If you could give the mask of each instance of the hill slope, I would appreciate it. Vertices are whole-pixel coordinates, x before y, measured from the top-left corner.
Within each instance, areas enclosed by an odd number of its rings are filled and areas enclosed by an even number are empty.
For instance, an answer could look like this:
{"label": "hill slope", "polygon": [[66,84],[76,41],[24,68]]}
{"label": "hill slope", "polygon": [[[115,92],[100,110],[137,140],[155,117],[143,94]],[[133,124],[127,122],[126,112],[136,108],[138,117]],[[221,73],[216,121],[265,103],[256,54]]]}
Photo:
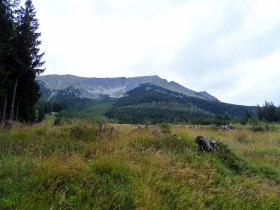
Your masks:
{"label": "hill slope", "polygon": [[211,101],[185,95],[151,84],[144,84],[126,93],[125,97],[118,100],[111,111],[106,114],[110,118],[117,119],[121,122],[126,123],[143,123],[146,119],[155,123],[164,121],[171,122],[181,121],[188,122],[194,122],[198,120],[205,119],[211,121],[217,115],[235,117],[240,118],[245,116],[247,112],[255,113],[255,108],[251,107],[228,104],[217,101]]}
{"label": "hill slope", "polygon": [[113,104],[117,100],[101,94],[98,100],[84,97],[81,97],[81,91],[78,89],[76,89],[72,86],[63,89],[52,91],[46,87],[45,88],[45,83],[39,80],[38,82],[40,87],[41,95],[40,99],[37,106],[39,110],[40,119],[43,119],[45,113],[56,112],[63,112],[63,116],[66,118],[79,118],[92,120],[100,117],[110,110]]}

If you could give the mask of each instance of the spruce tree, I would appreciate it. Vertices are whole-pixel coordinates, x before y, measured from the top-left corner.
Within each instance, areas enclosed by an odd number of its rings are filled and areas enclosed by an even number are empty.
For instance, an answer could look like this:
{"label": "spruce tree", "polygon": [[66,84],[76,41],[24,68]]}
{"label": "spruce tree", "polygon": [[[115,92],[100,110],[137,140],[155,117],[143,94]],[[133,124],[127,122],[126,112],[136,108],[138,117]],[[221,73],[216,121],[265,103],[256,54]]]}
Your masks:
{"label": "spruce tree", "polygon": [[16,48],[15,43],[16,38],[14,16],[18,3],[18,1],[6,0],[1,0],[0,3],[0,118],[1,122],[5,121],[8,116],[9,103],[11,87],[12,85],[11,78],[17,67],[18,63]]}
{"label": "spruce tree", "polygon": [[25,6],[18,9],[18,0],[0,0],[0,119],[2,123],[8,119],[13,120],[18,120],[28,122],[35,120],[35,105],[39,97],[39,87],[35,79],[37,75],[43,72],[44,61],[41,61],[44,53],[40,53],[40,47],[41,42],[39,39],[41,35],[38,31],[39,25],[38,21],[36,17],[36,12],[33,4],[31,0],[26,0]]}
{"label": "spruce tree", "polygon": [[21,64],[21,69],[17,72],[17,76],[15,79],[15,84],[14,89],[16,93],[17,100],[13,100],[13,107],[11,110],[11,115],[14,119],[17,118],[22,121],[34,121],[36,117],[35,112],[35,105],[40,96],[39,91],[39,87],[36,81],[36,76],[43,72],[45,70],[41,67],[46,63],[42,60],[44,53],[41,53],[39,47],[41,43],[39,39],[41,35],[38,31],[39,27],[39,23],[36,17],[36,13],[35,8],[31,0],[26,0],[25,7],[21,7],[18,19],[19,24],[18,27],[18,54]]}

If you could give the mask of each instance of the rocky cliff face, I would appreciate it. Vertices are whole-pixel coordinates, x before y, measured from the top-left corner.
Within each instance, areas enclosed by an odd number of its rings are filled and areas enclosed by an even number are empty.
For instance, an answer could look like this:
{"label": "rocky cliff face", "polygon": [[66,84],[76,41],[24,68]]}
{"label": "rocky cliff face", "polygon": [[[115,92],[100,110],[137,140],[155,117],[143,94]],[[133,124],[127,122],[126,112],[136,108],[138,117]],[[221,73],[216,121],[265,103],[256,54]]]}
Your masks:
{"label": "rocky cliff face", "polygon": [[104,96],[108,96],[112,98],[118,98],[123,97],[125,93],[137,87],[142,84],[150,83],[167,89],[173,91],[186,95],[212,101],[218,101],[218,99],[211,95],[206,92],[197,92],[189,89],[173,81],[168,83],[168,81],[157,76],[148,76],[127,78],[123,77],[115,78],[89,78],[81,77],[70,75],[45,75],[37,78],[38,81],[41,87],[49,96],[45,96],[49,98],[60,93],[64,93],[69,90],[74,91],[76,96],[82,98],[98,99]]}

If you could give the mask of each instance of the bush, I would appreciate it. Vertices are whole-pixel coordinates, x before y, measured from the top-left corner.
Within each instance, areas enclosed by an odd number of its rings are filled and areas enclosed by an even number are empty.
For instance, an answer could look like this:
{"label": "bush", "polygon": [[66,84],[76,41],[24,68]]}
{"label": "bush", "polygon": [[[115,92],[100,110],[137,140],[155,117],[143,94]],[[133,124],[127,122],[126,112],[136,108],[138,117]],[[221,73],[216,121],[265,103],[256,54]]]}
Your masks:
{"label": "bush", "polygon": [[163,133],[167,133],[170,134],[171,132],[171,127],[169,123],[161,123],[160,125],[160,129],[161,128]]}
{"label": "bush", "polygon": [[256,123],[251,126],[251,130],[254,132],[258,132],[271,131],[277,131],[280,129],[274,124],[258,123]]}
{"label": "bush", "polygon": [[248,166],[246,162],[240,158],[228,148],[228,145],[221,143],[219,145],[219,152],[217,153],[218,157],[225,166],[230,169],[239,174],[242,172],[246,171],[248,168]]}
{"label": "bush", "polygon": [[56,118],[54,122],[54,125],[57,126],[61,125],[62,121],[62,119],[60,118]]}

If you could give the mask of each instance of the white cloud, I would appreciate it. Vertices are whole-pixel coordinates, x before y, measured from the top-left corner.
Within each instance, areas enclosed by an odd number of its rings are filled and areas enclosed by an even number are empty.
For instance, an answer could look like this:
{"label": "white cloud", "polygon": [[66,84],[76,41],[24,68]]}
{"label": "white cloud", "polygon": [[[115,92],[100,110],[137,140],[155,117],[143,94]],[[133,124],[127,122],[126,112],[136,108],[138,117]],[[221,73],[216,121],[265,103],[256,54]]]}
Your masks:
{"label": "white cloud", "polygon": [[280,99],[278,96],[278,91],[280,83],[280,52],[273,54],[266,57],[255,60],[249,60],[245,62],[241,63],[234,67],[230,72],[234,72],[236,74],[232,79],[230,85],[223,89],[216,91],[217,96],[225,101],[235,103],[239,100],[242,99],[243,104],[251,105],[254,104],[262,104],[265,100],[269,100],[269,98],[273,98],[275,103],[280,104]]}

